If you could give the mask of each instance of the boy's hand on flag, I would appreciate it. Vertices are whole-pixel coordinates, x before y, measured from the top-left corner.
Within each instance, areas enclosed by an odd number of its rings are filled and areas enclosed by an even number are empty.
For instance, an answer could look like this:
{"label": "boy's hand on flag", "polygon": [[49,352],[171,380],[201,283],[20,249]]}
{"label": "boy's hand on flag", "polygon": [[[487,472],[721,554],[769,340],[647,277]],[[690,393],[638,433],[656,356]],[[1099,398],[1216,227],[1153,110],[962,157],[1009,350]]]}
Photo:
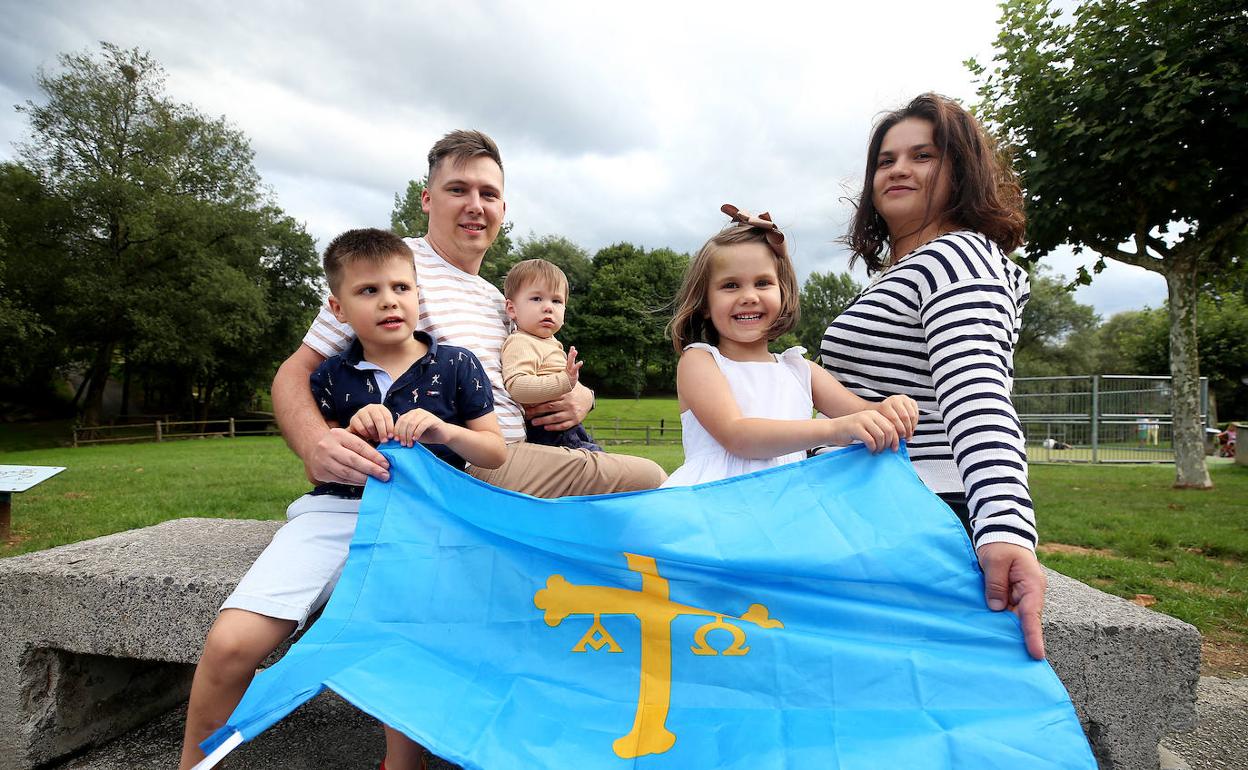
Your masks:
{"label": "boy's hand on flag", "polygon": [[348,429],[356,435],[375,443],[382,443],[395,437],[395,423],[391,411],[386,407],[380,404],[370,404],[357,411],[351,420]]}
{"label": "boy's hand on flag", "polygon": [[453,430],[456,426],[449,425],[438,417],[424,409],[416,408],[401,415],[395,426],[395,435],[402,446],[409,447],[418,442],[428,444],[446,444],[450,441]]}

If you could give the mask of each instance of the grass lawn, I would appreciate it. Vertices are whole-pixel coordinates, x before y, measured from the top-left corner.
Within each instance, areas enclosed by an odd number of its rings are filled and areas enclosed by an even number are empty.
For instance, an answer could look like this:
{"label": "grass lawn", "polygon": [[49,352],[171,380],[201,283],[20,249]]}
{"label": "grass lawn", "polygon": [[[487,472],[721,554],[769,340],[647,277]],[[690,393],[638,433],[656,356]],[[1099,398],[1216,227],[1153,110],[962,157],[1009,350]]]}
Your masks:
{"label": "grass lawn", "polygon": [[0,453],[41,448],[48,448],[71,445],[73,436],[72,432],[74,421],[69,419],[35,422],[0,423]]}
{"label": "grass lawn", "polygon": [[260,438],[210,439],[170,442],[35,450],[0,454],[0,464],[66,466],[66,470],[29,491],[12,496],[13,543],[0,544],[0,556],[11,555],[157,523],[164,520],[190,516],[234,518],[280,518],[287,504],[310,487],[303,478],[302,465],[278,437]]}
{"label": "grass lawn", "polygon": [[643,421],[656,424],[663,418],[669,423],[674,422],[679,426],[679,409],[676,395],[658,397],[645,397],[640,399],[603,397],[597,399],[593,410],[587,418],[587,422],[607,422],[615,419]]}
{"label": "grass lawn", "polygon": [[1234,465],[1211,466],[1214,491],[1173,490],[1173,466],[1068,466],[1048,465],[1031,467],[1031,484],[1041,526],[1041,559],[1047,566],[1126,599],[1142,593],[1156,598],[1152,608],[1192,623],[1205,634],[1205,666],[1211,670],[1234,670],[1248,675],[1248,469]]}
{"label": "grass lawn", "polygon": [[[1248,468],[1224,464],[1211,468],[1216,487],[1212,493],[1171,489],[1173,466],[1088,466],[1036,465],[1031,468],[1031,484],[1041,523],[1041,558],[1048,566],[1121,597],[1149,594],[1157,599],[1152,608],[1195,624],[1205,635],[1206,670],[1248,672]],[[0,556],[9,556],[180,517],[281,518],[287,503],[308,489],[300,464],[278,438],[262,437],[0,452],[0,464],[64,465],[68,470],[12,500],[14,540],[0,544]],[[626,445],[611,449],[649,457],[670,471],[682,461],[679,445]],[[675,413],[674,399],[604,400],[598,408],[634,409],[646,419],[666,408]]]}

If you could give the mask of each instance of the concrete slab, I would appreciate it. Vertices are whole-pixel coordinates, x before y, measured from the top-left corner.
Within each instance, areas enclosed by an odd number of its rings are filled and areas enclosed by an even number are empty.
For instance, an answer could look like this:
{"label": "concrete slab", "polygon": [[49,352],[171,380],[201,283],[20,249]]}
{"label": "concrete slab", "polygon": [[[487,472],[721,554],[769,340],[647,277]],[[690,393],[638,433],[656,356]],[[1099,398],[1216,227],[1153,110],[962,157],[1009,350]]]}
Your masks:
{"label": "concrete slab", "polygon": [[182,519],[0,561],[0,770],[30,768],[111,738],[171,709],[186,699],[193,667],[218,608],[281,522]]}
{"label": "concrete slab", "polygon": [[1156,770],[1159,765],[1157,746],[1164,734],[1192,730],[1196,724],[1196,686],[1199,678],[1200,634],[1193,626],[1110,595],[1048,569],[1049,586],[1045,608],[1044,631],[1050,663],[1067,688],[1102,770]]}

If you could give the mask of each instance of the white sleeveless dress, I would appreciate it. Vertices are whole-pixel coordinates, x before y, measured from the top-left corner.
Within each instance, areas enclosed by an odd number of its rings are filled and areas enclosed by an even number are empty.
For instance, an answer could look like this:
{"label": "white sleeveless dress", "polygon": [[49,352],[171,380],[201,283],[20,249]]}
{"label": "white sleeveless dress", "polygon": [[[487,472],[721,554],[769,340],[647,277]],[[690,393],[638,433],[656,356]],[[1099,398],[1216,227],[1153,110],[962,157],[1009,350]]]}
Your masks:
{"label": "white sleeveless dress", "polygon": [[[685,347],[709,351],[726,379],[744,417],[794,420],[811,418],[813,407],[810,364],[803,358],[804,348],[794,347],[774,356],[774,362],[740,362],[727,359],[713,346],[700,342]],[[715,440],[698,421],[690,409],[681,413],[682,433],[685,462],[669,476],[663,487],[692,485],[726,478],[805,459],[806,453],[801,451],[766,459],[750,459],[733,455]]]}

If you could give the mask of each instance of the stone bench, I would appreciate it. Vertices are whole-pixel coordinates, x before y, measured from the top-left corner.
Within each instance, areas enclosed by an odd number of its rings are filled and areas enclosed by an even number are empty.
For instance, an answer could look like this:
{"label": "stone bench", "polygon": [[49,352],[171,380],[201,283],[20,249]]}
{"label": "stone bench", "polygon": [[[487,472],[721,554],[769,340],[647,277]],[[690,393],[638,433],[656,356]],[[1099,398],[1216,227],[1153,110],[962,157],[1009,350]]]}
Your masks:
{"label": "stone bench", "polygon": [[[36,553],[0,560],[0,770],[32,769],[122,734],[177,706],[187,696],[194,664],[218,607],[281,522],[207,519],[182,519]],[[1194,729],[1200,634],[1188,624],[1132,604],[1051,571],[1044,627],[1050,661],[1069,691],[1103,770],[1152,770],[1158,766],[1157,742],[1166,734]],[[324,766],[336,739],[334,722],[292,744],[308,751],[306,766]],[[231,768],[251,767],[246,746],[231,761]],[[344,756],[342,767],[358,763]]]}

